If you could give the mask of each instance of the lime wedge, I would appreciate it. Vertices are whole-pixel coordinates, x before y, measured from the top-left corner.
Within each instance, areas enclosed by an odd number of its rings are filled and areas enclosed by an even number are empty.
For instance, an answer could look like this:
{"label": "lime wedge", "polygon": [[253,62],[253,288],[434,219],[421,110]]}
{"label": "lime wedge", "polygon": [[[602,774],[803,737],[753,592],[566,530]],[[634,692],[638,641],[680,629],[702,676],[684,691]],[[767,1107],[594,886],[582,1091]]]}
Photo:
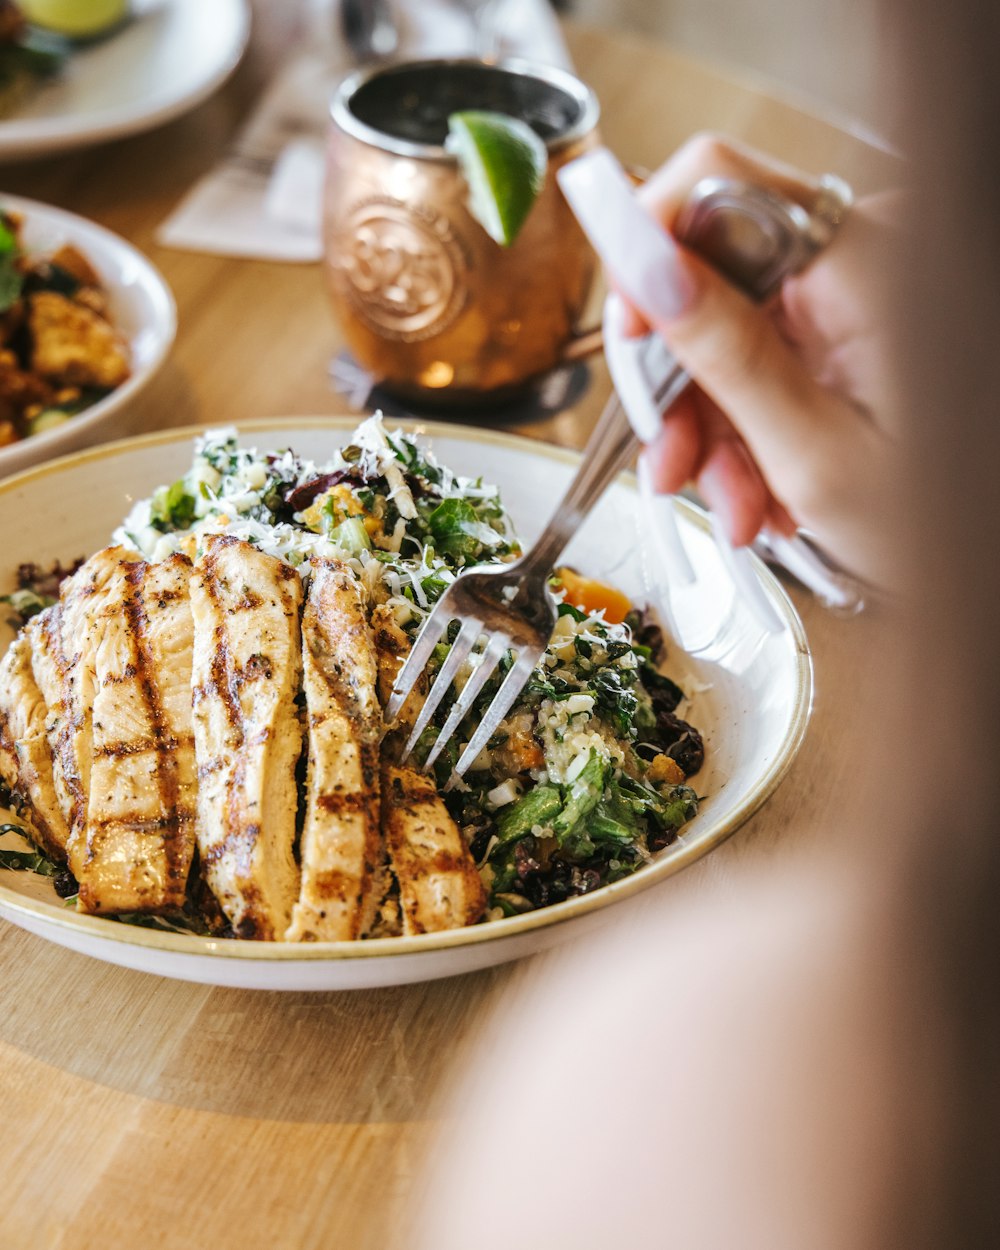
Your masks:
{"label": "lime wedge", "polygon": [[445,145],[457,158],[469,191],[469,211],[500,246],[509,246],[514,242],[544,185],[547,162],[547,152],[544,142],[525,122],[505,114],[483,111],[463,111],[449,116],[449,133]]}
{"label": "lime wedge", "polygon": [[22,0],[19,6],[27,20],[46,29],[71,38],[91,37],[124,20],[128,9],[128,0]]}

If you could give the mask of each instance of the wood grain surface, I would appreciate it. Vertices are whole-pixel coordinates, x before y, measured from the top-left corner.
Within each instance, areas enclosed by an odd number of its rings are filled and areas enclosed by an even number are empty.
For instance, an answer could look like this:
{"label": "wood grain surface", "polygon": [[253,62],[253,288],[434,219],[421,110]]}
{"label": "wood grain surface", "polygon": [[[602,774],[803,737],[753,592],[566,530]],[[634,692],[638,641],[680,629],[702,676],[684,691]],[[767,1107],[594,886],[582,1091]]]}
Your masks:
{"label": "wood grain surface", "polygon": [[[0,1223],[1,1250],[81,1250],[100,1247],[393,1250],[407,1245],[408,1207],[440,1118],[436,1102],[467,1050],[467,1043],[523,972],[517,966],[399,989],[322,994],[241,992],[168,981],[88,960],[0,921],[0,1141],[3,1147]],[[331,391],[326,367],[339,342],[327,309],[318,266],[239,261],[162,249],[152,241],[155,229],[198,175],[210,168],[298,33],[297,6],[260,1],[250,51],[230,83],[194,112],[153,132],[88,151],[0,168],[0,189],[57,204],[98,221],[137,244],[161,268],[177,297],[180,329],[172,360],[117,432],[262,417],[345,412],[348,406]],[[576,66],[602,99],[604,137],[625,161],[653,168],[693,130],[708,127],[736,134],[814,172],[837,170],[862,190],[891,184],[898,174],[896,158],[808,110],[643,39],[572,27],[567,32]],[[658,905],[730,872],[743,860],[780,857],[812,836],[844,783],[854,685],[890,627],[877,607],[852,620],[839,620],[793,588],[816,658],[816,708],[807,741],[782,788],[738,834],[704,862],[657,888]],[[514,430],[570,446],[581,446],[610,388],[602,365],[594,364],[589,392],[574,410]]]}

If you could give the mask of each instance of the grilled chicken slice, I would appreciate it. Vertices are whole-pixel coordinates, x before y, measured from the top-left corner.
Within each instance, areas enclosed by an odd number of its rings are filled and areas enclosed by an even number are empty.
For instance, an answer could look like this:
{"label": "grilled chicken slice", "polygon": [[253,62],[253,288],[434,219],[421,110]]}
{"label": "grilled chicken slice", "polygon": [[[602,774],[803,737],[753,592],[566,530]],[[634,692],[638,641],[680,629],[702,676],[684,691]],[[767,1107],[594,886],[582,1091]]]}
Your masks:
{"label": "grilled chicken slice", "polygon": [[[404,933],[408,935],[466,926],[482,918],[487,897],[470,851],[430,777],[397,761],[423,697],[423,687],[418,686],[406,701],[393,730],[383,744],[381,772],[381,803],[382,825],[391,867],[398,882]],[[380,606],[371,614],[379,665],[379,694],[383,703],[388,701],[395,678],[410,646],[388,607]]]}
{"label": "grilled chicken slice", "polygon": [[398,882],[404,933],[409,935],[455,928],[475,923],[482,917],[486,902],[485,891],[470,852],[436,788],[432,778],[416,769],[384,761],[381,770],[381,801],[383,825],[390,862]]}
{"label": "grilled chicken slice", "polygon": [[191,563],[185,556],[176,555],[154,565],[138,559],[122,562],[121,573],[111,585],[101,621],[101,636],[96,650],[92,730],[93,754],[82,846],[76,857],[80,910],[94,913],[163,912],[183,905],[194,848],[195,764],[191,709],[192,628],[189,594]]}
{"label": "grilled chicken slice", "polygon": [[47,706],[35,681],[31,661],[31,645],[28,635],[22,632],[11,644],[0,665],[0,776],[11,793],[29,807],[32,828],[41,849],[51,858],[58,861],[65,861],[68,827],[56,796],[53,779],[52,757],[46,730]]}
{"label": "grilled chicken slice", "polygon": [[65,853],[71,870],[78,880],[85,843],[84,833],[93,754],[92,717],[95,690],[96,654],[116,581],[122,579],[124,562],[136,554],[123,547],[110,547],[96,553],[62,584],[59,602],[30,620],[24,629],[32,648],[32,671],[39,690],[48,708],[46,730],[50,746],[55,794],[68,828]]}
{"label": "grilled chicken slice", "polygon": [[302,747],[302,728],[296,704],[301,668],[299,611],[302,599],[302,582],[294,568],[231,535],[209,535],[205,552],[195,563],[191,586],[194,639],[192,690],[198,785],[196,837],[204,875],[238,937],[280,941],[285,936],[299,891],[299,872],[293,856],[297,809],[296,766]]}
{"label": "grilled chicken slice", "polygon": [[385,887],[384,852],[379,822],[378,781],[378,749],[383,722],[376,689],[377,662],[372,632],[366,620],[360,585],[350,568],[338,560],[313,560],[309,590],[302,618],[303,675],[309,737],[306,811],[301,843],[301,890],[286,940],[356,940],[369,930]]}
{"label": "grilled chicken slice", "polygon": [[[410,644],[406,634],[396,622],[392,609],[386,605],[378,605],[371,613],[371,624],[376,650],[378,670],[378,695],[383,708],[388,702],[398,673],[410,648]],[[422,674],[404,703],[396,720],[394,730],[386,744],[390,754],[405,743],[408,734],[418,715],[427,687]]]}

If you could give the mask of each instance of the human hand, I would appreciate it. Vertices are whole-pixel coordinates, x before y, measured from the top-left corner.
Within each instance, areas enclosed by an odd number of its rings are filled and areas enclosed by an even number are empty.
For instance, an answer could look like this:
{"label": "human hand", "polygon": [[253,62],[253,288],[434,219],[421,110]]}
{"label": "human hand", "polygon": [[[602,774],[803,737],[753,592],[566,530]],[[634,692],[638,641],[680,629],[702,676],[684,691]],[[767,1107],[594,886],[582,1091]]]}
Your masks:
{"label": "human hand", "polygon": [[[661,317],[627,304],[626,333],[657,332],[696,382],[671,408],[660,436],[646,453],[656,487],[673,493],[692,480],[735,544],[748,544],[765,525],[789,535],[799,525],[811,531],[828,552],[853,571],[878,582],[891,581],[891,527],[874,523],[891,503],[899,419],[891,349],[888,274],[899,239],[900,194],[888,193],[858,200],[829,246],[805,271],[786,280],[774,302],[758,306],[692,252],[679,249],[680,311]],[[818,193],[818,181],[725,139],[702,134],[687,142],[639,191],[641,202],[656,220],[670,230],[691,189],[705,176],[723,176],[765,186],[809,208]]]}

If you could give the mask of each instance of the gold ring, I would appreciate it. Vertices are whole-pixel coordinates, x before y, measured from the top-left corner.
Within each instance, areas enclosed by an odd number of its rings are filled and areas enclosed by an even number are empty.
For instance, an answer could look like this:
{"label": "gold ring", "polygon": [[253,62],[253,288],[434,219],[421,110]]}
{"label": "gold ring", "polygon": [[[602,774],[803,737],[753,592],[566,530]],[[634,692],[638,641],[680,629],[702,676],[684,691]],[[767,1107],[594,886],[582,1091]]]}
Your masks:
{"label": "gold ring", "polygon": [[810,224],[808,235],[810,244],[816,252],[828,246],[845,219],[854,200],[853,190],[845,180],[834,174],[824,174],[819,181],[819,188],[809,212]]}

